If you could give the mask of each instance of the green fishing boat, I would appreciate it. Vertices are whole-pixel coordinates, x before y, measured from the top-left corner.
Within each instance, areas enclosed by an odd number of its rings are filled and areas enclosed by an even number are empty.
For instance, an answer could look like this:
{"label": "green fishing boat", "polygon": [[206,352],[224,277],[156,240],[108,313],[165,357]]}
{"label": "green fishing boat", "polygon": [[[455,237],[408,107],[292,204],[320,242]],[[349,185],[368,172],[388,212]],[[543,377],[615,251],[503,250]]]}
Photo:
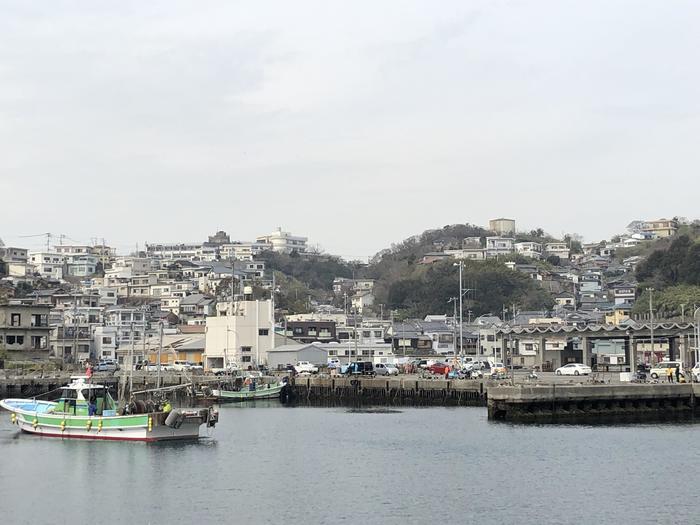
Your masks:
{"label": "green fishing boat", "polygon": [[60,399],[56,402],[33,399],[7,399],[0,401],[0,407],[11,412],[11,419],[22,431],[47,437],[154,442],[165,440],[198,439],[201,426],[214,427],[218,421],[218,413],[211,408],[193,409],[159,409],[140,403],[133,403],[131,413],[119,414],[114,400],[105,386],[91,383],[87,376],[75,376],[69,385],[62,388]]}

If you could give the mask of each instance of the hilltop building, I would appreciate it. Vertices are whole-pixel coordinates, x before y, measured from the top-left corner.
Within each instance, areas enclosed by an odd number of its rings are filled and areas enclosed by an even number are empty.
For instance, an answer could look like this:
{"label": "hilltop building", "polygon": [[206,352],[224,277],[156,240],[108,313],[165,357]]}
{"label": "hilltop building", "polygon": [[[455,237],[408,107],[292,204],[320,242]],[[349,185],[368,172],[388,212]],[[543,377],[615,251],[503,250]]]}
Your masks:
{"label": "hilltop building", "polygon": [[489,220],[489,230],[494,232],[502,236],[510,236],[515,235],[515,220],[504,218],[500,218],[496,219]]}

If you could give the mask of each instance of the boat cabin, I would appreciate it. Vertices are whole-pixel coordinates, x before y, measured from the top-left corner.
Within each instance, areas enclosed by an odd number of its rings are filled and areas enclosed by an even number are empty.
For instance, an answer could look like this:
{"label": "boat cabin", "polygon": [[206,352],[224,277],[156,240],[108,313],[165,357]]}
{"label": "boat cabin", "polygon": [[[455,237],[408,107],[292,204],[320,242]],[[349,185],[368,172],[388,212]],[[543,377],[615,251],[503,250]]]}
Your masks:
{"label": "boat cabin", "polygon": [[[74,376],[71,383],[63,388],[61,396],[54,409],[54,413],[65,413],[65,414],[86,416],[90,415],[105,416],[112,416],[116,415],[116,404],[109,392],[108,388],[103,385],[89,383],[87,376]],[[92,412],[89,406],[92,405]]]}

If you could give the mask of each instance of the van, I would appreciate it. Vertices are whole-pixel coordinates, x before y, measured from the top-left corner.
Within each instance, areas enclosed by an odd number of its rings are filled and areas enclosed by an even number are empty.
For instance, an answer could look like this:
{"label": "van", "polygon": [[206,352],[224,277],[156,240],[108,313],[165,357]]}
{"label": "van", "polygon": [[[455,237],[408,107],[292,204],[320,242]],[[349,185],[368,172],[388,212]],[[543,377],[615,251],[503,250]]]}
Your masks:
{"label": "van", "polygon": [[[650,373],[651,379],[665,379],[667,376],[667,369],[672,368],[675,370],[676,367],[680,367],[681,372],[683,372],[683,365],[681,361],[676,361],[664,360],[651,367]],[[675,379],[675,371],[674,373],[674,381]]]}
{"label": "van", "polygon": [[375,375],[373,363],[369,361],[363,362],[352,362],[344,369],[342,373],[349,375]]}

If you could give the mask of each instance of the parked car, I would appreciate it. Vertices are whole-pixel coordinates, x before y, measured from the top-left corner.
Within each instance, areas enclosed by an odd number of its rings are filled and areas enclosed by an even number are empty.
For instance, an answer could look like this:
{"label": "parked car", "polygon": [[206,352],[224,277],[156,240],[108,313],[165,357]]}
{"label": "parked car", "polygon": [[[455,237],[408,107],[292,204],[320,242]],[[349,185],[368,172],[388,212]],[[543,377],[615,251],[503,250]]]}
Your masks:
{"label": "parked car", "polygon": [[[673,368],[675,372],[675,367],[680,367],[681,371],[683,370],[682,363],[681,361],[674,361],[666,360],[658,363],[652,366],[650,370],[650,375],[652,379],[666,378],[668,368]],[[675,375],[674,378],[675,381]]]}
{"label": "parked car", "polygon": [[203,366],[190,361],[184,360],[175,360],[172,369],[176,371],[199,371],[203,370]]}
{"label": "parked car", "polygon": [[491,368],[491,376],[493,377],[494,376],[498,378],[502,378],[506,376],[507,376],[507,371],[506,367],[504,363],[498,362],[494,362]]}
{"label": "parked car", "polygon": [[309,373],[313,374],[318,373],[319,370],[317,366],[308,361],[299,361],[294,367],[295,371],[299,374],[304,373]]}
{"label": "parked car", "polygon": [[343,374],[350,375],[376,375],[374,370],[374,366],[372,362],[368,361],[360,361],[358,362],[352,362],[347,365],[342,371]]}
{"label": "parked car", "polygon": [[449,366],[447,363],[440,362],[436,362],[429,366],[427,370],[432,374],[445,375]]}
{"label": "parked car", "polygon": [[583,375],[588,375],[592,373],[592,369],[588,366],[580,363],[570,363],[556,369],[555,372],[556,375],[572,375],[576,376]]}
{"label": "parked car", "polygon": [[328,361],[328,367],[329,369],[333,369],[340,368],[341,364],[339,359],[337,358],[329,358]]}
{"label": "parked car", "polygon": [[235,363],[228,363],[225,367],[221,368],[213,368],[209,370],[213,374],[218,376],[236,374],[239,370],[239,366]]}
{"label": "parked car", "polygon": [[94,370],[96,372],[115,372],[120,369],[117,361],[112,359],[105,359],[98,362]]}
{"label": "parked car", "polygon": [[695,364],[691,371],[692,378],[694,382],[700,382],[700,362]]}
{"label": "parked car", "polygon": [[374,371],[376,375],[385,375],[389,376],[394,375],[399,375],[399,370],[395,365],[391,364],[378,363],[374,365]]}

